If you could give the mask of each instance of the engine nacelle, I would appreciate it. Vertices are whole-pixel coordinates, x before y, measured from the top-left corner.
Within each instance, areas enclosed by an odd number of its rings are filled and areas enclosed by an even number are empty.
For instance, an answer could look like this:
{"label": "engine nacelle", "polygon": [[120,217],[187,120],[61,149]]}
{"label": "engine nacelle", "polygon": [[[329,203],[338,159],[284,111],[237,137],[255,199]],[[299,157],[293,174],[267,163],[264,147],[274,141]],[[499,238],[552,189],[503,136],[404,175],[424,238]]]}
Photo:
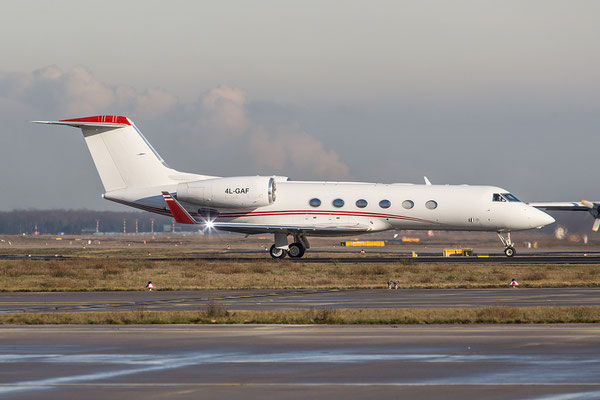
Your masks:
{"label": "engine nacelle", "polygon": [[276,183],[274,177],[255,176],[239,177],[216,178],[183,183],[177,184],[177,200],[208,207],[235,208],[251,208],[267,206],[273,203],[275,200]]}

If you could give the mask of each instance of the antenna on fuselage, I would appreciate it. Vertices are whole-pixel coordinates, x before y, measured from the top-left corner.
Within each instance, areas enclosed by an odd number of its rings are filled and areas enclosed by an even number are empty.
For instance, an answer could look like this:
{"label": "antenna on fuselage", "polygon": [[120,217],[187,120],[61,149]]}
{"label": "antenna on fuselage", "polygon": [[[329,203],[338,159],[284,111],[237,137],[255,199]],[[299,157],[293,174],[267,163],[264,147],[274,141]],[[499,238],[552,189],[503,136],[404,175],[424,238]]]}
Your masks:
{"label": "antenna on fuselage", "polygon": [[432,185],[429,179],[425,176],[424,177],[425,185]]}

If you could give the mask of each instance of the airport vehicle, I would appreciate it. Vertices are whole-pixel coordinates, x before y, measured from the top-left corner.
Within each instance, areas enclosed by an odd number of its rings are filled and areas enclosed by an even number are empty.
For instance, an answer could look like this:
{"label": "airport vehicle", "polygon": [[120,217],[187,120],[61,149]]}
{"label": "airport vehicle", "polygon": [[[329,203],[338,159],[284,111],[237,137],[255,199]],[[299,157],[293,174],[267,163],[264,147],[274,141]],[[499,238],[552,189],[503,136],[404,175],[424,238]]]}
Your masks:
{"label": "airport vehicle", "polygon": [[504,245],[506,257],[516,254],[509,234],[513,231],[540,228],[555,221],[551,216],[521,201],[507,190],[492,186],[448,185],[432,185],[426,177],[423,185],[398,183],[392,184],[352,182],[294,181],[282,176],[252,176],[220,177],[180,172],[170,168],[129,118],[122,116],[95,116],[56,121],[34,121],[43,124],[63,125],[80,128],[106,191],[103,195],[105,199],[143,210],[173,217],[177,223],[199,224],[207,229],[214,229],[251,234],[274,233],[274,242],[270,249],[270,255],[275,258],[302,257],[309,247],[308,236],[339,236],[393,230],[455,230],[496,232]]}

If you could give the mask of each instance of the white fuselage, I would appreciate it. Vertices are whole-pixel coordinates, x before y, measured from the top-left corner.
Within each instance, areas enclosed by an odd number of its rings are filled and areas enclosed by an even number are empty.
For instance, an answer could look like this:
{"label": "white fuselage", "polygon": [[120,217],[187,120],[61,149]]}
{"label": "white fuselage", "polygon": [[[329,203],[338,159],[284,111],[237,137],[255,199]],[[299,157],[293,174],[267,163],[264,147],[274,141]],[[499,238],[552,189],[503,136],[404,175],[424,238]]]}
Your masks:
{"label": "white fuselage", "polygon": [[[338,182],[301,182],[290,181],[277,183],[276,200],[269,206],[246,209],[218,208],[219,215],[215,221],[251,224],[278,225],[291,225],[312,227],[325,226],[364,226],[369,228],[364,231],[373,232],[394,229],[493,231],[499,232],[523,230],[542,227],[554,221],[549,215],[520,201],[493,201],[494,193],[508,193],[504,189],[490,186],[393,184]],[[152,196],[157,191],[150,189],[147,194],[130,190],[122,193],[124,197],[108,192],[106,198],[120,201],[151,211],[168,213],[161,196]],[[200,215],[198,206],[183,202],[184,207],[194,216]],[[307,231],[308,235],[330,234],[317,230]],[[310,206],[311,198],[320,200],[320,206]],[[437,206],[432,209],[425,207],[428,201],[434,201]],[[344,204],[338,208],[333,204],[336,199],[342,199]],[[366,201],[366,206],[360,208],[357,204],[358,199]],[[382,208],[380,202],[389,200],[389,207]],[[412,208],[406,208],[411,204],[406,201],[412,202]]]}
{"label": "white fuselage", "polygon": [[[277,199],[272,205],[252,210],[230,210],[222,209],[219,220],[249,223],[290,223],[295,225],[346,224],[350,225],[358,223],[371,226],[373,231],[393,229],[458,230],[489,231],[524,230],[543,226],[554,221],[548,215],[522,202],[492,202],[493,193],[507,193],[501,188],[486,186],[446,185],[381,184],[373,183],[315,182],[279,182],[277,188]],[[335,199],[343,199],[344,205],[338,208],[332,204]],[[321,201],[320,206],[314,207],[309,204],[310,200],[315,198]],[[434,201],[438,204],[434,210],[426,207],[427,201]],[[383,200],[391,202],[389,208],[383,208],[378,204]],[[361,208],[356,205],[357,200],[365,200],[367,205]],[[406,208],[402,205],[408,200],[415,205],[411,208]]]}

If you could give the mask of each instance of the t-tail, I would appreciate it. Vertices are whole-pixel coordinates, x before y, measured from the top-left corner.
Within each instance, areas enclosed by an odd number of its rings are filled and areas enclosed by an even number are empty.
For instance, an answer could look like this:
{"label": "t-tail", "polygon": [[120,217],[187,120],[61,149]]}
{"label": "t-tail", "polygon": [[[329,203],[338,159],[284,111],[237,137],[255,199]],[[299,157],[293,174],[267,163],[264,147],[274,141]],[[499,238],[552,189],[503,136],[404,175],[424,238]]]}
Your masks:
{"label": "t-tail", "polygon": [[129,118],[122,116],[114,116],[106,115],[53,121],[33,121],[42,124],[65,125],[80,128],[106,192],[111,192],[126,189],[133,189],[155,187],[162,187],[184,180],[209,178],[207,176],[182,173],[170,168]]}

